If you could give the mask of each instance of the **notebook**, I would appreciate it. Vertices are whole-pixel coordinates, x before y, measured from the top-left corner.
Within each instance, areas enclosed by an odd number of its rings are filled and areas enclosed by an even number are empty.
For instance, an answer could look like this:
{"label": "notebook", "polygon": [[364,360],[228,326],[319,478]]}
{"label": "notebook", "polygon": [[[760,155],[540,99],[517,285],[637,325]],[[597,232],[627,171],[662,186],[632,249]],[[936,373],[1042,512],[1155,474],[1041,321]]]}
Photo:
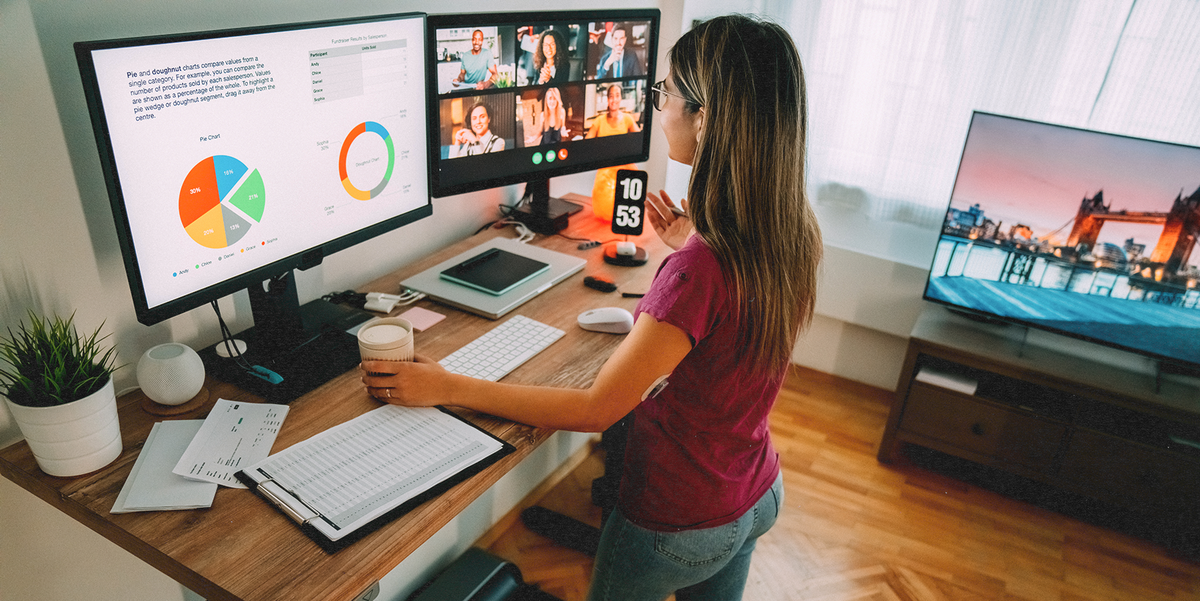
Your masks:
{"label": "notebook", "polygon": [[110,512],[114,514],[149,511],[180,510],[206,508],[211,507],[218,487],[218,483],[190,480],[172,471],[205,420],[172,420],[154,423],[152,428]]}
{"label": "notebook", "polygon": [[334,553],[485,468],[516,448],[452,413],[440,408],[415,408],[385,405],[294,445],[235,474],[239,480],[298,524],[302,531],[328,553]]}
{"label": "notebook", "polygon": [[[498,319],[557,283],[582,270],[586,263],[584,258],[523,243],[507,238],[495,238],[472,249],[459,254],[401,282],[401,287],[425,293],[429,298],[450,306],[492,319]],[[443,279],[440,273],[494,247],[517,255],[548,264],[549,268],[500,295],[496,295]]]}

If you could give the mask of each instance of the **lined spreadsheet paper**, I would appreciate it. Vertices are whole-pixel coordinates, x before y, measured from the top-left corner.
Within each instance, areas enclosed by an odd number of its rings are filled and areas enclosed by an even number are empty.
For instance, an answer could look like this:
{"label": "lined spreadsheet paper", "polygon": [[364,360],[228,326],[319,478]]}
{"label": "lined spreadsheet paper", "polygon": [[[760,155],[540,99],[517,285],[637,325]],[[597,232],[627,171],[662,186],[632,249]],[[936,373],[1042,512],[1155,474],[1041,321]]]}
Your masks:
{"label": "lined spreadsheet paper", "polygon": [[258,492],[298,522],[315,529],[330,541],[336,541],[385,516],[391,511],[450,480],[467,469],[511,449],[509,445],[456,416],[437,408],[414,408],[386,405],[283,450],[239,473],[239,477]]}

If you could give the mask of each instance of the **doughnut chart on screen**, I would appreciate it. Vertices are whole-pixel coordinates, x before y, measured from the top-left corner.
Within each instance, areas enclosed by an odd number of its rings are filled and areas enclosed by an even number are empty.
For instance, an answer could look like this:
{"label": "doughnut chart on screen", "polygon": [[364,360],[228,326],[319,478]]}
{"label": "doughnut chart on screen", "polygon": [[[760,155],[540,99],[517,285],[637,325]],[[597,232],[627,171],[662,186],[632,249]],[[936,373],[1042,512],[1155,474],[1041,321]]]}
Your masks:
{"label": "doughnut chart on screen", "polygon": [[[367,121],[354,127],[347,136],[341,148],[339,162],[339,173],[342,184],[347,192],[354,198],[361,200],[368,200],[379,195],[389,183],[395,163],[395,152],[393,143],[390,133],[380,124],[373,121]],[[358,141],[360,136],[367,133],[376,134],[386,147],[387,163],[386,171],[378,183],[369,190],[359,189],[351,180],[349,154],[352,145]],[[366,163],[380,160],[383,156],[371,156]],[[359,144],[365,144],[369,143],[368,139],[363,139]],[[356,164],[352,166],[359,169],[362,165]]]}

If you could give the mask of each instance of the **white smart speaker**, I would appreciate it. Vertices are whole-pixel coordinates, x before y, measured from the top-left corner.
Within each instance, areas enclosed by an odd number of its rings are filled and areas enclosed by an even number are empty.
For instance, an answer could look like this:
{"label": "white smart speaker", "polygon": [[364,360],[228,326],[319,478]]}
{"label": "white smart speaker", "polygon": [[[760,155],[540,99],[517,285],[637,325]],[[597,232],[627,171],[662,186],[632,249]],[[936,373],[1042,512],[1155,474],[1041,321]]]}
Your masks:
{"label": "white smart speaker", "polygon": [[153,401],[159,404],[169,406],[178,406],[196,398],[204,387],[205,369],[200,356],[191,348],[181,343],[165,343],[153,347],[146,351],[138,362],[136,369],[137,380],[144,394]]}

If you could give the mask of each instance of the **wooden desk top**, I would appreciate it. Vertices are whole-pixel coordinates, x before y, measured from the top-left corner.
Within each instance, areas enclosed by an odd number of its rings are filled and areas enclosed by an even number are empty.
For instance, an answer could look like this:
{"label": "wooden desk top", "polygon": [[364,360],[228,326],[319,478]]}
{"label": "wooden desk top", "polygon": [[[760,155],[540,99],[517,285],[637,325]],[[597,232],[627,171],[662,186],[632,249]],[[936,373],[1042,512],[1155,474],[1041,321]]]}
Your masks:
{"label": "wooden desk top", "polygon": [[[118,398],[124,452],[113,464],[95,473],[75,478],[53,478],[40,471],[25,441],[0,450],[0,473],[208,600],[349,600],[390,571],[554,433],[480,414],[464,413],[470,420],[515,446],[516,451],[484,471],[336,554],[328,555],[301,533],[294,523],[248,490],[220,488],[211,508],[202,510],[151,512],[114,515],[109,512],[154,422],[166,419],[200,419],[203,415],[189,414],[163,419],[141,410],[141,391]],[[574,387],[588,386],[622,337],[583,331],[574,323],[579,312],[601,306],[622,306],[632,311],[638,299],[592,290],[581,285],[585,275],[600,275],[616,281],[622,291],[645,292],[667,250],[649,229],[635,241],[652,254],[649,264],[638,268],[614,267],[603,262],[601,247],[580,251],[576,242],[559,236],[539,237],[533,244],[589,259],[584,269],[494,322],[425,299],[415,305],[448,315],[444,321],[415,336],[416,351],[439,360],[513,315],[526,315],[566,331],[565,337],[506,377],[505,382]],[[355,369],[293,402],[272,453],[380,406],[363,391]],[[486,231],[360,288],[364,291],[396,292],[399,281],[498,235],[512,236],[512,229]],[[586,209],[573,217],[567,235],[605,241],[617,238]],[[211,380],[206,383],[213,397],[252,402],[262,401],[232,386]]]}

